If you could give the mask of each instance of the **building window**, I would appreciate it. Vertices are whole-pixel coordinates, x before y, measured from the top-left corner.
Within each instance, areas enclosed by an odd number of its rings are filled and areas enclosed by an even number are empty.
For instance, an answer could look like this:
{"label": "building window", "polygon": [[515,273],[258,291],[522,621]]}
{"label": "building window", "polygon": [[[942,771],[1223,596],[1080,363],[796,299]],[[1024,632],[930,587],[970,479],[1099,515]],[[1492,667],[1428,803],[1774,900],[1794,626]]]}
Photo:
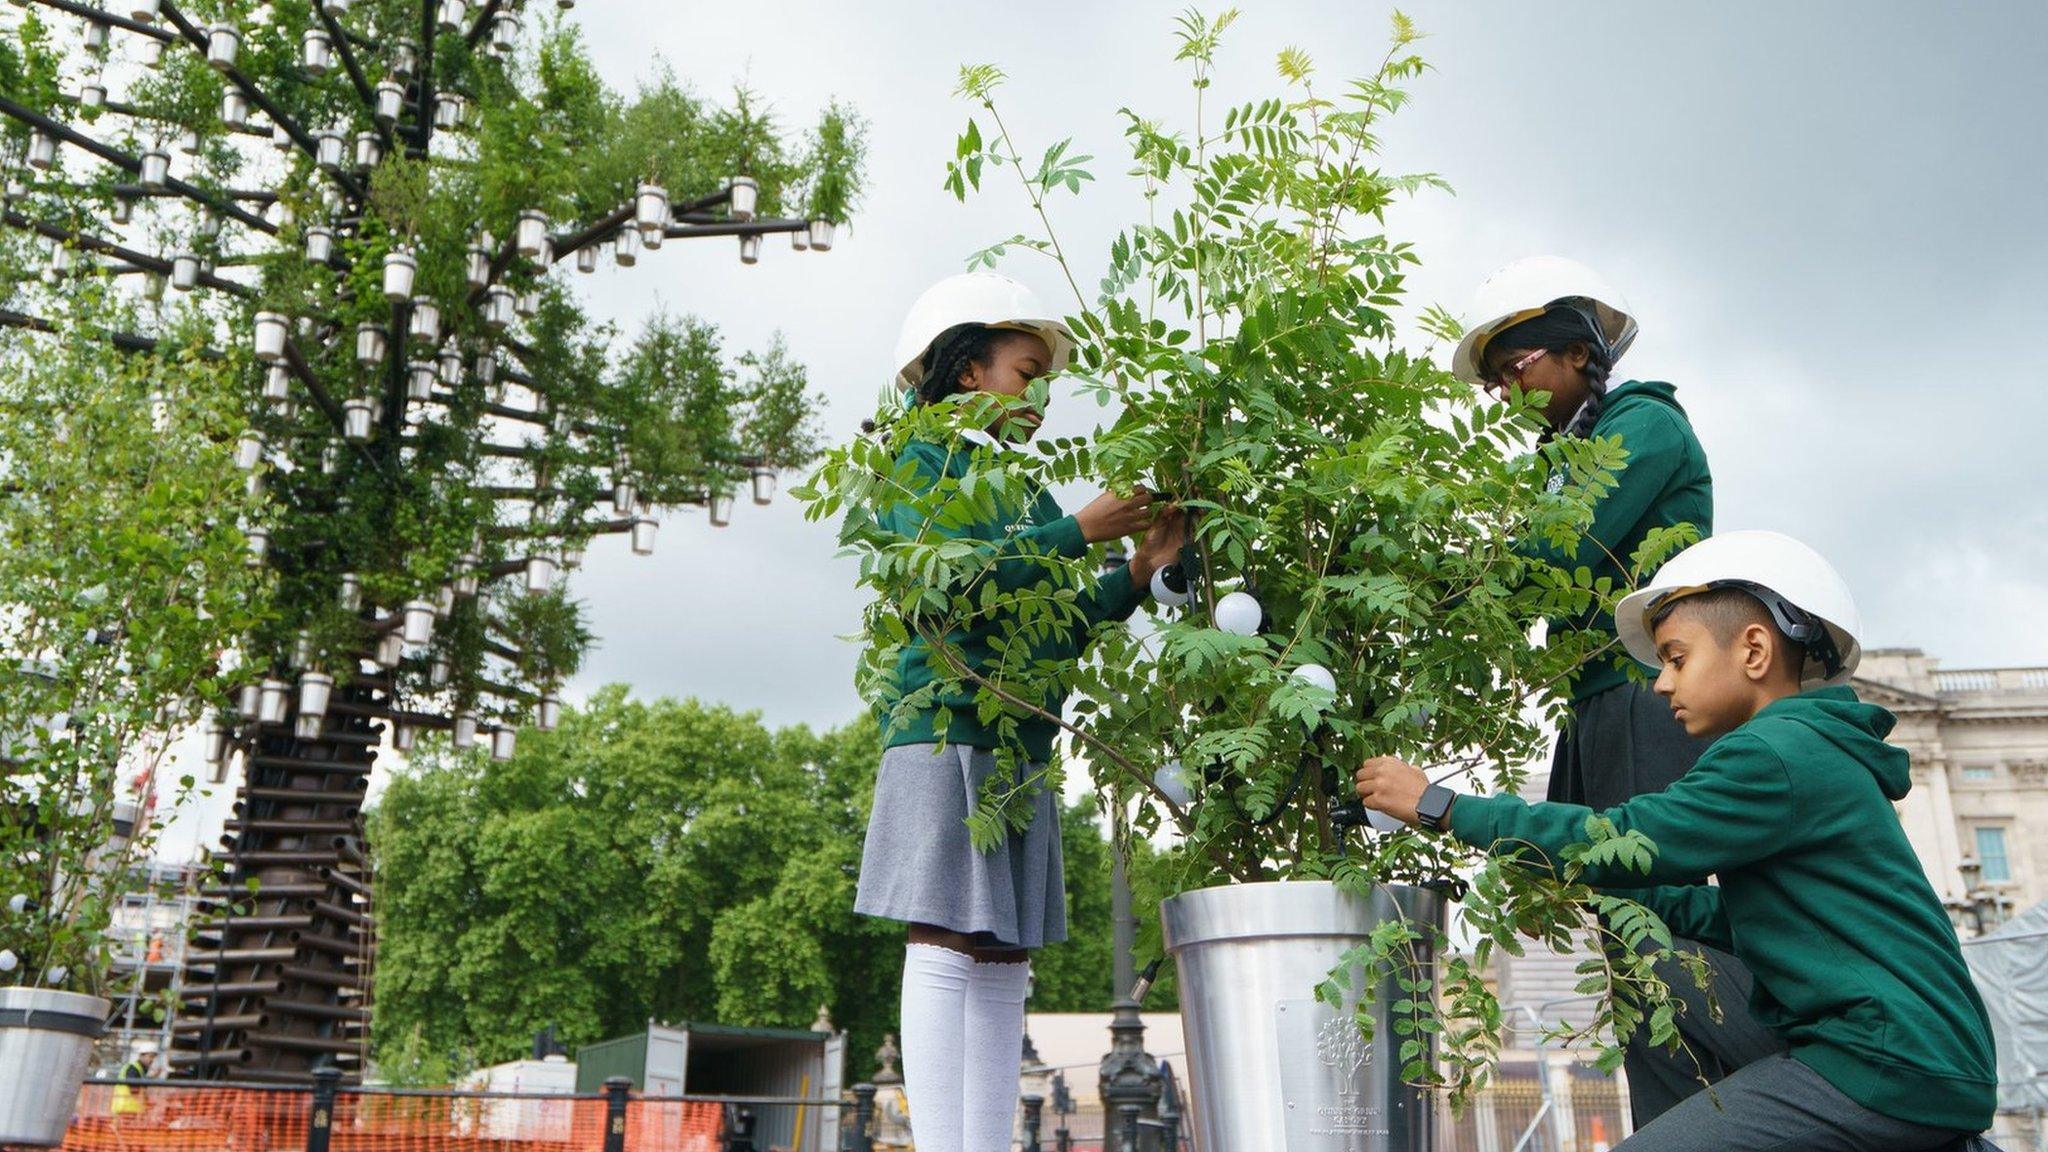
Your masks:
{"label": "building window", "polygon": [[1980,863],[1982,880],[1987,883],[2011,882],[2012,876],[2006,841],[2006,830],[2002,827],[1980,827],[1975,830],[1977,854]]}
{"label": "building window", "polygon": [[1987,782],[1996,779],[1996,766],[1991,764],[1967,764],[1962,767],[1961,778],[1967,782]]}

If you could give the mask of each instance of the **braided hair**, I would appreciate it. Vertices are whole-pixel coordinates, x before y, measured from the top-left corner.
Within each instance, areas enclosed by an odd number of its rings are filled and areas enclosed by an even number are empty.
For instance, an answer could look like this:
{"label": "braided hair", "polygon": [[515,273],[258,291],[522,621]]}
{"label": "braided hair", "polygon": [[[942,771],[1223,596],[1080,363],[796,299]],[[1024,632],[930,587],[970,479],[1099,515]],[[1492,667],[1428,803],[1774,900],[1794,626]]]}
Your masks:
{"label": "braided hair", "polygon": [[[962,391],[960,381],[972,365],[985,369],[993,368],[995,349],[1013,331],[976,323],[963,323],[947,329],[932,341],[919,360],[923,372],[909,399],[915,404],[924,405],[936,403]],[[873,420],[863,420],[862,434],[873,433],[880,426]]]}
{"label": "braided hair", "polygon": [[1606,388],[1614,361],[1604,336],[1593,319],[1578,308],[1558,302],[1542,314],[1504,330],[1488,339],[1488,347],[1542,349],[1552,354],[1563,354],[1575,345],[1584,347],[1589,355],[1582,371],[1590,394],[1567,426],[1558,433],[1569,436],[1584,436],[1590,433],[1602,410]]}
{"label": "braided hair", "polygon": [[963,323],[945,330],[928,346],[920,362],[923,374],[915,389],[915,402],[919,404],[936,403],[961,391],[960,380],[973,365],[986,369],[993,367],[995,347],[1010,331],[975,323]]}

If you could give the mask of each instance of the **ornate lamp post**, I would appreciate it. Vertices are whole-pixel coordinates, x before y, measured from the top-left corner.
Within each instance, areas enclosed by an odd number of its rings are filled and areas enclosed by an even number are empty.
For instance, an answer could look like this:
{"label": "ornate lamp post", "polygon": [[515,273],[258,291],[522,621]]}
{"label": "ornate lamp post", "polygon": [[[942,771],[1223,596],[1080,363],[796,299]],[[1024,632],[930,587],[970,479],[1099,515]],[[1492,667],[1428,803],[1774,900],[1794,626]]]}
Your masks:
{"label": "ornate lamp post", "polygon": [[1981,884],[1982,865],[1974,856],[1965,856],[1957,864],[1963,882],[1964,896],[1945,902],[1952,922],[1966,938],[1980,936],[1995,930],[2011,916],[2016,903],[2000,884]]}
{"label": "ornate lamp post", "polygon": [[[1112,1047],[1101,1063],[1099,1071],[1100,1096],[1103,1104],[1106,1124],[1114,1128],[1126,1113],[1126,1106],[1134,1107],[1140,1119],[1156,1119],[1158,1105],[1164,1089],[1160,1062],[1144,1050],[1144,1029],[1138,1002],[1127,997],[1114,1002],[1110,1027]],[[1139,1152],[1157,1152],[1156,1129],[1142,1129]]]}

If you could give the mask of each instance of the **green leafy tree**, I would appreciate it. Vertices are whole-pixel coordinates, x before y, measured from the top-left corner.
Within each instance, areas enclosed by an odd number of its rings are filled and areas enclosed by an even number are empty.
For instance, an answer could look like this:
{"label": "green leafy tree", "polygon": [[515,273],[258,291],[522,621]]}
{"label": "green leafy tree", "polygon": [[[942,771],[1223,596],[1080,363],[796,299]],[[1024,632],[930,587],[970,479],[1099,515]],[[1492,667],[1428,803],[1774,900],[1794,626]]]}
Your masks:
{"label": "green leafy tree", "polygon": [[[304,1077],[316,1058],[362,1059],[364,1012],[348,991],[368,972],[373,930],[358,807],[376,745],[430,730],[507,749],[521,724],[549,725],[591,636],[560,578],[599,536],[630,533],[636,551],[651,550],[661,510],[704,505],[723,524],[742,485],[760,495],[816,451],[814,405],[803,371],[779,345],[735,357],[706,321],[663,315],[628,339],[585,315],[566,273],[660,258],[657,245],[709,238],[752,264],[771,235],[824,249],[861,195],[863,127],[851,110],[833,103],[810,134],[790,132],[750,90],[714,101],[665,73],[631,96],[607,89],[566,17],[506,0],[148,0],[110,10],[42,1],[0,9],[0,161],[5,161],[6,270],[0,332],[12,354],[38,355],[77,284],[115,284],[125,305],[74,352],[81,377],[169,371],[200,355],[238,378],[208,428],[249,476],[238,519],[262,605],[231,644],[236,707],[217,716],[220,752],[246,761],[223,898],[242,894],[261,928],[218,926],[193,954],[201,1031],[180,1033],[203,1075]],[[237,958],[286,945],[298,950],[284,977]],[[323,895],[313,923],[293,925],[311,888]]]}
{"label": "green leafy tree", "polygon": [[[851,911],[880,747],[872,718],[820,735],[801,727],[770,731],[753,716],[691,701],[640,703],[613,686],[566,715],[561,730],[528,738],[508,762],[433,745],[391,782],[371,816],[385,917],[376,1026],[380,1070],[411,1083],[443,1083],[466,1068],[514,1057],[551,1023],[572,1044],[636,1032],[650,1018],[767,1027],[808,1027],[822,1004],[849,1034],[850,1073],[864,1074],[885,1032],[895,1031],[902,929]],[[1035,954],[1034,1011],[1100,1011],[1110,998],[1109,849],[1089,798],[1064,809],[1071,939]],[[1157,887],[1138,880],[1140,921],[1156,920]],[[1158,861],[1141,851],[1139,876]]]}
{"label": "green leafy tree", "polygon": [[630,1033],[650,1019],[807,1027],[823,1003],[869,1052],[892,1021],[896,1005],[871,993],[893,979],[901,948],[883,947],[878,923],[852,916],[852,891],[879,746],[871,724],[817,736],[802,727],[770,732],[755,716],[691,702],[639,703],[614,686],[567,713],[559,732],[532,734],[506,762],[434,745],[393,781],[371,816],[385,910],[376,1034],[393,1044],[379,1053],[443,1068],[511,1059],[550,1023],[573,1044]]}
{"label": "green leafy tree", "polygon": [[0,669],[0,901],[0,982],[103,994],[116,949],[105,929],[122,896],[143,884],[135,866],[148,857],[167,816],[195,794],[195,780],[158,780],[172,733],[224,698],[216,655],[261,616],[265,589],[249,571],[234,515],[245,494],[223,433],[236,427],[242,363],[203,355],[199,332],[168,332],[163,356],[103,364],[92,347],[125,321],[124,304],[87,281],[65,291],[66,309],[46,340],[0,345]]}
{"label": "green leafy tree", "polygon": [[[947,165],[946,186],[962,199],[999,175],[1022,185],[1033,226],[969,257],[970,266],[1041,259],[1071,288],[1078,355],[1065,383],[1116,412],[1094,438],[1039,441],[1018,452],[973,452],[967,474],[922,489],[899,451],[912,438],[954,443],[961,429],[992,427],[1001,408],[1043,405],[1048,381],[1014,402],[977,391],[931,406],[885,408],[877,432],[833,451],[803,493],[812,518],[843,517],[842,540],[875,596],[866,616],[862,690],[885,711],[971,695],[982,723],[1008,738],[1043,698],[1070,691],[1077,702],[1061,721],[1113,817],[1142,837],[1170,828],[1180,846],[1163,877],[1173,888],[1277,878],[1326,878],[1354,891],[1477,873],[1462,914],[1481,936],[1477,956],[1456,956],[1436,925],[1390,922],[1351,958],[1365,963],[1360,1022],[1368,1028],[1375,984],[1391,974],[1404,993],[1392,1010],[1405,1075],[1465,1092],[1481,1081],[1499,1041],[1500,1013],[1479,972],[1493,948],[1519,951],[1516,928],[1559,940],[1584,927],[1640,944],[1664,940],[1653,916],[1591,921],[1594,897],[1569,863],[1558,876],[1481,860],[1449,839],[1405,833],[1361,840],[1346,829],[1363,818],[1340,803],[1350,771],[1365,755],[1390,751],[1491,788],[1514,788],[1564,704],[1557,689],[1582,660],[1602,657],[1582,635],[1532,642],[1538,624],[1625,591],[1529,557],[1517,539],[1575,543],[1626,461],[1617,441],[1561,438],[1540,444],[1534,403],[1494,404],[1406,345],[1411,333],[1455,338],[1455,320],[1406,303],[1406,274],[1420,255],[1385,230],[1384,212],[1398,198],[1443,187],[1436,176],[1391,171],[1380,156],[1381,130],[1424,67],[1411,23],[1396,15],[1392,46],[1375,72],[1326,90],[1299,49],[1278,54],[1279,91],[1222,108],[1209,92],[1229,13],[1178,19],[1176,57],[1190,70],[1192,121],[1178,128],[1135,109],[1120,109],[1138,217],[1086,266],[1053,228],[1057,200],[1090,186],[1092,159],[1060,140],[1031,162],[1002,112],[1003,72],[987,64],[962,68],[960,91],[976,108]],[[1192,598],[1136,627],[1102,627],[1090,663],[1031,662],[1028,637],[1086,625],[1077,597],[1104,557],[1003,556],[931,534],[886,531],[874,511],[890,502],[928,524],[996,518],[1039,486],[1089,478],[1123,491],[1140,483],[1189,510],[1194,540],[1179,564]],[[1616,992],[1599,1022],[1605,1063],[1620,1059],[1614,1040],[1648,1019],[1655,1038],[1676,1043],[1662,987],[1639,954],[1623,949],[1598,962],[1591,983]],[[994,666],[971,667],[943,638],[967,621],[1001,621]],[[889,672],[913,635],[928,643],[934,683],[898,700]],[[1022,796],[989,794],[971,821],[980,844],[1023,819]],[[983,580],[997,561],[1040,567],[1042,582]],[[1589,828],[1590,854],[1649,850]],[[1640,571],[1686,540],[1668,532],[1633,559]],[[1345,966],[1321,992],[1339,1003]],[[1428,1059],[1428,1035],[1441,1038],[1442,1064]]]}

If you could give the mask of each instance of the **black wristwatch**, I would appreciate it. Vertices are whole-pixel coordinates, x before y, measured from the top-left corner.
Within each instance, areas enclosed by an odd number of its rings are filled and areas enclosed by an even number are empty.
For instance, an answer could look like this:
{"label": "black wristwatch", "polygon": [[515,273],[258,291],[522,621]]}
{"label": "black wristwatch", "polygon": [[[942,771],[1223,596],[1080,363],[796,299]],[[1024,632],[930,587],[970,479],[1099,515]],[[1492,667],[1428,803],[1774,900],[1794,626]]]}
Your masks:
{"label": "black wristwatch", "polygon": [[1427,787],[1417,803],[1417,816],[1420,823],[1433,831],[1444,832],[1446,816],[1456,795],[1454,791],[1433,783]]}

